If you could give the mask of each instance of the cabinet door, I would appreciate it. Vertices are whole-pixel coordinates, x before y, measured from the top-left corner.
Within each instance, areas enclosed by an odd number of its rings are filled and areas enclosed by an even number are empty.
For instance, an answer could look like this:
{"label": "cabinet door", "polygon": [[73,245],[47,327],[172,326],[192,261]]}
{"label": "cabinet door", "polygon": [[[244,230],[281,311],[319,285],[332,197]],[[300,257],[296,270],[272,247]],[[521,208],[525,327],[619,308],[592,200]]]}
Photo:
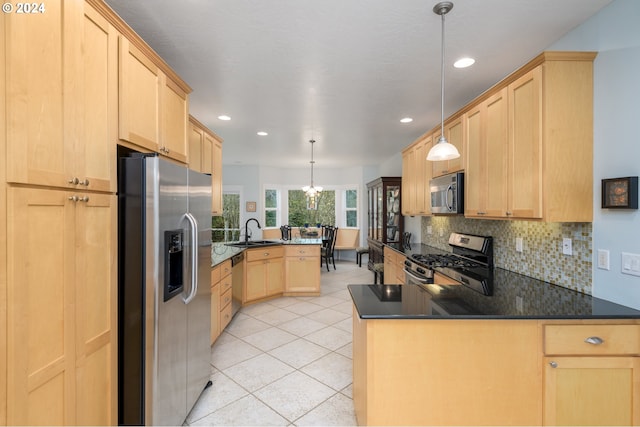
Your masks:
{"label": "cabinet door", "polygon": [[200,172],[204,172],[202,167],[203,159],[203,147],[204,134],[203,130],[191,123],[189,124],[188,143],[188,164],[190,169]]}
{"label": "cabinet door", "polygon": [[85,194],[80,196],[87,200],[76,202],[75,241],[75,280],[77,284],[75,295],[76,361],[76,422],[80,425],[113,425],[117,423],[117,299],[116,272],[117,259],[116,250],[117,244],[116,227],[117,221],[116,196],[105,194]]}
{"label": "cabinet door", "polygon": [[6,133],[7,147],[6,158],[7,182],[60,186],[65,186],[72,173],[70,164],[71,158],[67,153],[73,153],[73,138],[67,138],[64,131],[63,92],[67,86],[73,83],[67,74],[63,75],[63,68],[73,76],[74,68],[63,61],[63,50],[66,43],[73,43],[75,34],[67,33],[63,39],[62,29],[70,17],[73,1],[48,1],[46,5],[46,13],[29,15],[7,14],[3,15],[6,52]]}
{"label": "cabinet door", "polygon": [[[213,155],[214,139],[209,135],[205,133],[204,137],[202,141],[202,153],[201,168],[203,173],[212,174],[213,159]],[[220,157],[219,161],[222,162],[221,156],[221,152],[222,148],[220,143],[219,149],[220,151]],[[221,173],[220,178],[221,180]]]}
{"label": "cabinet door", "polygon": [[258,261],[246,262],[245,287],[245,297],[243,298],[243,302],[251,301],[257,299],[262,298],[266,296],[266,285],[265,283],[266,265],[262,259]]}
{"label": "cabinet door", "polygon": [[159,151],[161,154],[183,163],[187,163],[187,137],[188,115],[188,95],[166,75],[162,74],[160,79],[162,91],[160,100],[161,112],[161,134]]}
{"label": "cabinet door", "polygon": [[155,64],[125,38],[121,36],[119,40],[119,138],[152,151],[158,151],[160,144],[159,130],[160,98],[160,84],[161,72]]}
{"label": "cabinet door", "polygon": [[486,180],[484,204],[484,211],[488,217],[505,217],[507,207],[507,183],[509,178],[507,173],[508,141],[508,116],[507,91],[504,89],[488,99],[485,103],[486,117],[484,129],[485,160]]}
{"label": "cabinet door", "polygon": [[267,265],[266,288],[266,292],[267,296],[278,294],[283,292],[285,287],[284,284],[284,258],[275,258],[266,261]]}
{"label": "cabinet door", "polygon": [[84,6],[82,64],[83,72],[82,77],[83,85],[82,98],[79,103],[82,107],[80,113],[82,117],[82,136],[76,149],[77,163],[74,173],[87,187],[93,190],[116,192],[116,170],[117,112],[118,68],[117,33],[114,27],[85,1]]}
{"label": "cabinet door", "polygon": [[212,213],[215,215],[222,215],[223,211],[222,182],[222,142],[213,138],[205,133],[205,139],[210,138],[212,145],[212,157],[213,161],[211,173],[212,185]]}
{"label": "cabinet door", "polygon": [[[428,153],[432,146],[432,137],[428,136],[416,147],[415,164],[416,175],[415,194],[416,199],[415,206],[417,215],[428,215],[431,213],[430,208],[430,191],[429,184],[432,174],[432,169],[426,159]],[[403,198],[403,204],[405,203],[405,199]]]}
{"label": "cabinet door", "polygon": [[542,121],[541,102],[542,92],[542,72],[540,66],[518,79],[508,86],[509,108],[509,126],[508,208],[507,215],[516,218],[542,218],[542,135],[541,131]]}
{"label": "cabinet door", "polygon": [[417,176],[415,168],[416,165],[415,160],[415,145],[402,152],[402,196],[403,202],[402,211],[403,215],[414,215],[416,212],[416,188]]}
{"label": "cabinet door", "polygon": [[286,292],[320,292],[320,278],[319,257],[309,257],[301,256],[299,257],[287,257],[285,269],[286,273]]}
{"label": "cabinet door", "polygon": [[75,326],[74,299],[75,285],[74,270],[75,244],[74,239],[75,205],[67,198],[72,194],[64,191],[9,187],[7,193],[7,238],[8,250],[7,277],[8,281],[7,340],[7,425],[75,425]]}
{"label": "cabinet door", "polygon": [[636,357],[547,357],[545,360],[544,425],[638,425],[640,421],[640,358]]}
{"label": "cabinet door", "polygon": [[469,217],[482,216],[486,214],[485,210],[485,190],[487,186],[486,155],[486,147],[483,129],[483,124],[486,120],[486,106],[482,103],[469,111],[465,114],[467,137],[467,151],[465,175],[464,202],[465,216]]}

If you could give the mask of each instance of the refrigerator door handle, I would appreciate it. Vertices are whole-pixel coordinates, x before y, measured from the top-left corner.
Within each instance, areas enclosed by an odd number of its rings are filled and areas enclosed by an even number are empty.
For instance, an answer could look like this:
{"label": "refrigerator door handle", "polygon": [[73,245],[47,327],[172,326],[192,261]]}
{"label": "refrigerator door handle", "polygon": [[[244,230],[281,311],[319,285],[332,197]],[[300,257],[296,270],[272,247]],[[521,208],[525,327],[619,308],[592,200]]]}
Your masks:
{"label": "refrigerator door handle", "polygon": [[184,304],[189,304],[195,297],[197,293],[197,284],[198,262],[198,226],[197,221],[191,213],[186,213],[185,216],[190,224],[190,228],[191,236],[190,240],[191,246],[190,250],[191,262],[191,290],[188,296],[184,300]]}

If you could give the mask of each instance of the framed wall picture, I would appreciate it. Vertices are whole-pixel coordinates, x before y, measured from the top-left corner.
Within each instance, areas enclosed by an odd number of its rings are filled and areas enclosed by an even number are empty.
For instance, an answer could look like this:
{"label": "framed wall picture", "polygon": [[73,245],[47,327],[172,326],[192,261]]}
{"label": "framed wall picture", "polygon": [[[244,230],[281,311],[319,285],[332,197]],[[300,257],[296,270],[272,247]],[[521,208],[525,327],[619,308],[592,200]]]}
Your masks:
{"label": "framed wall picture", "polygon": [[256,212],[256,202],[246,202],[246,212]]}
{"label": "framed wall picture", "polygon": [[634,177],[626,177],[606,179],[602,179],[602,208],[633,209],[638,209],[638,176]]}

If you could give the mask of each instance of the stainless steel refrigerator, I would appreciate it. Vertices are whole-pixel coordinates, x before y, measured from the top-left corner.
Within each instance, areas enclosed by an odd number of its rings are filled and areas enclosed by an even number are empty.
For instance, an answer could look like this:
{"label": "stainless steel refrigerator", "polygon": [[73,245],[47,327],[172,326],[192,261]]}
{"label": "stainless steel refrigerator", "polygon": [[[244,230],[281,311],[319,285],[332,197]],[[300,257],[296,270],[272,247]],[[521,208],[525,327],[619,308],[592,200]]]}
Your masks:
{"label": "stainless steel refrigerator", "polygon": [[119,281],[118,420],[119,425],[182,425],[201,393],[210,383],[210,313],[211,181],[210,177],[162,159],[155,155],[133,154],[119,159],[118,172]]}

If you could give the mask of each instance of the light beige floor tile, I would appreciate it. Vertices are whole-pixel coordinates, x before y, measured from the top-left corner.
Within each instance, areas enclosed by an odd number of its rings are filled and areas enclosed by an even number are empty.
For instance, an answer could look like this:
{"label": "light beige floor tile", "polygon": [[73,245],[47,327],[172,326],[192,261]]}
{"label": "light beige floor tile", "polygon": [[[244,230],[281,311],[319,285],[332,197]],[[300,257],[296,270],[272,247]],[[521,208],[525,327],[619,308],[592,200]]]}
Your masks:
{"label": "light beige floor tile", "polygon": [[276,411],[290,421],[295,420],[317,406],[335,393],[331,388],[298,371],[296,371],[255,392],[254,395]]}
{"label": "light beige floor tile", "polygon": [[191,424],[196,421],[237,400],[247,395],[247,391],[236,383],[220,372],[217,372],[211,376],[212,385],[204,390],[198,401],[187,418],[187,423]]}
{"label": "light beige floor tile", "polygon": [[336,394],[294,422],[296,426],[354,426],[357,424],[352,400],[344,395],[337,392]]}
{"label": "light beige floor tile", "polygon": [[264,302],[262,303],[252,304],[241,308],[240,313],[250,316],[254,317],[259,316],[270,311],[277,309],[278,307],[268,302]]}
{"label": "light beige floor tile", "polygon": [[353,346],[351,340],[349,343],[340,348],[336,350],[337,353],[349,358],[349,359],[353,359]]}
{"label": "light beige floor tile", "polygon": [[223,373],[249,391],[253,392],[294,371],[292,367],[287,364],[268,354],[264,353],[251,359],[244,361],[222,371]]}
{"label": "light beige floor tile", "polygon": [[314,320],[322,323],[327,325],[331,325],[351,317],[350,315],[334,310],[330,308],[326,308],[321,310],[307,315],[306,318]]}
{"label": "light beige floor tile", "polygon": [[344,301],[332,307],[331,308],[337,311],[344,312],[342,313],[348,314],[352,314],[353,306],[352,302],[350,301]]}
{"label": "light beige floor tile", "polygon": [[211,364],[219,370],[223,370],[238,363],[256,356],[262,353],[259,349],[241,340],[238,340],[218,345],[214,345],[211,358]]}
{"label": "light beige floor tile", "polygon": [[270,351],[269,354],[295,368],[298,369],[322,357],[331,351],[327,349],[304,339],[298,339],[296,340]]}
{"label": "light beige floor tile", "polygon": [[298,302],[295,298],[291,297],[282,297],[280,298],[274,299],[269,301],[268,303],[272,305],[277,307],[282,308],[289,306]]}
{"label": "light beige floor tile", "polygon": [[209,415],[190,425],[201,426],[284,426],[289,424],[286,419],[252,395],[248,395],[233,403],[220,409]]}
{"label": "light beige floor tile", "polygon": [[236,321],[235,320],[226,328],[226,332],[236,337],[241,338],[263,330],[267,329],[272,326],[267,323],[263,322],[252,317],[245,317],[247,318],[240,319]]}
{"label": "light beige floor tile", "polygon": [[315,379],[333,388],[334,390],[339,391],[351,383],[353,378],[352,369],[352,360],[339,354],[332,352],[313,362],[300,369],[300,370]]}
{"label": "light beige floor tile", "polygon": [[315,297],[315,299],[313,299],[313,303],[325,307],[329,308],[344,302],[344,300],[331,296],[322,296],[318,297]]}
{"label": "light beige floor tile", "polygon": [[262,331],[261,331],[245,337],[242,340],[266,352],[297,339],[298,337],[283,330],[275,327],[273,327]]}
{"label": "light beige floor tile", "polygon": [[337,323],[333,324],[332,326],[343,330],[351,334],[352,334],[353,324],[353,320],[351,316],[346,319]]}
{"label": "light beige floor tile", "polygon": [[341,393],[348,397],[349,399],[353,399],[353,385],[352,383],[350,384],[342,390],[341,389]]}
{"label": "light beige floor tile", "polygon": [[286,309],[278,308],[255,317],[259,320],[274,326],[294,319],[299,317],[300,315]]}
{"label": "light beige floor tile", "polygon": [[299,315],[306,315],[314,312],[323,309],[323,307],[319,305],[305,301],[299,301],[294,304],[290,305],[285,308],[287,310],[295,313]]}
{"label": "light beige floor tile", "polygon": [[330,326],[309,334],[303,338],[307,340],[331,350],[336,350],[352,341],[352,335],[344,330]]}
{"label": "light beige floor tile", "polygon": [[307,335],[327,326],[320,322],[304,317],[298,317],[298,318],[283,323],[277,326],[288,332],[300,337]]}

